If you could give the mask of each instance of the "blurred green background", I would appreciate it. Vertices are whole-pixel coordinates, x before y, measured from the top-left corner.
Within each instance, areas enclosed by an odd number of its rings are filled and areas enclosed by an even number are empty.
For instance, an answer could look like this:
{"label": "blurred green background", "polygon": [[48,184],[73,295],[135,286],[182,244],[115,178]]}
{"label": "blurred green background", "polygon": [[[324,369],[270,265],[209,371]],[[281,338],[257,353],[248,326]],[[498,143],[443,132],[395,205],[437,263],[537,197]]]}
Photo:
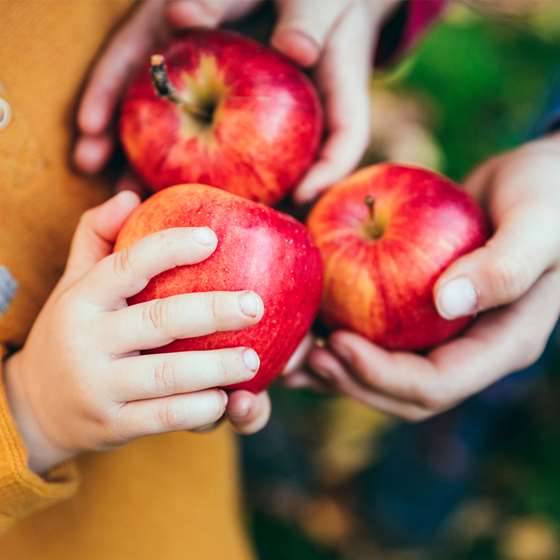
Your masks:
{"label": "blurred green background", "polygon": [[[429,544],[410,544],[404,539],[388,543],[382,526],[362,519],[354,506],[360,500],[353,482],[356,473],[375,465],[387,452],[379,442],[398,427],[395,421],[346,401],[274,388],[274,419],[264,436],[256,436],[243,443],[249,521],[260,558],[267,560],[357,560],[379,558],[386,560],[440,559],[445,560],[554,560],[560,558],[560,412],[558,352],[554,347],[539,366],[543,371],[526,395],[508,406],[507,427],[488,447],[478,451],[473,487],[451,508],[436,536]],[[372,78],[373,127],[375,131],[366,162],[390,158],[435,167],[459,181],[484,158],[524,142],[541,110],[552,81],[560,71],[560,1],[495,0],[453,4],[408,58]]]}

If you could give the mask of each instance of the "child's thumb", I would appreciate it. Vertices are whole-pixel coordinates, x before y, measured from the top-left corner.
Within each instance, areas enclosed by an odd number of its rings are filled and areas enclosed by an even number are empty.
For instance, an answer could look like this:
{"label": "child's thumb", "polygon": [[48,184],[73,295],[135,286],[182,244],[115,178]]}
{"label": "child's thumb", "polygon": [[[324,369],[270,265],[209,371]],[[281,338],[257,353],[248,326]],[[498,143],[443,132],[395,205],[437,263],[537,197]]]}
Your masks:
{"label": "child's thumb", "polygon": [[101,259],[111,253],[115,239],[126,219],[130,214],[140,203],[139,196],[131,191],[122,191],[104,203],[85,212],[82,216],[74,235],[66,270],[65,276],[75,279],[89,270]]}

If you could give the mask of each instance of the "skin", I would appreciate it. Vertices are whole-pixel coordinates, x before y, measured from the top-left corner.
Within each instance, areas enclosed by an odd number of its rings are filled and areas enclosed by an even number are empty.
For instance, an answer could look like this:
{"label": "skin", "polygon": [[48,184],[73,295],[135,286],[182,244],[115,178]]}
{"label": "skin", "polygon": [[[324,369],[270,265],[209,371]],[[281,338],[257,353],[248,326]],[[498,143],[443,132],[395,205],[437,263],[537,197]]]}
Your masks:
{"label": "skin", "polygon": [[[300,203],[309,202],[328,186],[350,173],[360,160],[369,140],[370,108],[368,86],[374,49],[381,25],[398,4],[396,0],[277,0],[278,17],[270,39],[271,45],[301,66],[312,70],[316,83],[324,101],[328,133],[317,160],[301,180],[294,194],[295,200]],[[78,112],[79,137],[74,150],[74,161],[78,169],[86,173],[97,173],[107,164],[115,144],[114,125],[118,105],[131,78],[144,64],[157,45],[168,40],[176,33],[188,27],[216,28],[244,17],[265,1],[255,0],[146,0],[141,2],[112,37],[93,69],[85,89]],[[120,188],[139,188],[138,183],[127,173]]]}
{"label": "skin", "polygon": [[[258,353],[261,363],[258,373],[253,377],[230,387],[260,393],[279,375],[309,329],[319,309],[322,289],[322,272],[319,254],[303,224],[288,216],[265,206],[232,195],[221,190],[203,185],[188,184],[167,188],[149,198],[131,217],[120,232],[116,246],[117,251],[130,246],[143,237],[168,228],[205,225],[211,228],[221,241],[211,257],[201,263],[167,271],[155,278],[140,292],[128,300],[134,310],[135,304],[174,296],[178,294],[237,289],[254,290],[262,300],[266,311],[258,323],[247,329],[223,332],[207,332],[207,336],[177,337],[168,345],[161,344],[157,351],[162,353],[206,350],[229,347],[251,347]],[[181,308],[170,308],[162,311],[163,316],[181,314]],[[189,310],[185,303],[185,314]]]}
{"label": "skin", "polygon": [[160,346],[175,339],[203,335],[211,332],[242,329],[257,324],[264,314],[264,304],[257,294],[245,291],[186,294],[130,306],[125,301],[143,289],[151,278],[170,268],[196,265],[211,256],[218,244],[216,234],[207,227],[169,229],[144,238],[123,251],[112,253],[113,243],[124,221],[140,202],[132,192],[123,192],[96,208],[85,213],[76,231],[65,272],[37,319],[23,348],[6,362],[6,391],[15,421],[27,449],[30,468],[39,473],[86,450],[106,450],[145,435],[180,430],[202,431],[210,428],[225,415],[242,434],[259,430],[266,422],[271,411],[267,393],[255,395],[246,391],[225,392],[214,387],[246,381],[254,377],[259,367],[259,357],[253,349],[240,346],[206,351],[181,352],[170,355],[141,355],[140,351]]}
{"label": "skin", "polygon": [[[484,246],[460,258],[443,273],[434,287],[434,300],[440,316],[450,318],[484,312],[469,329],[457,338],[436,348],[424,356],[405,352],[389,352],[350,331],[338,331],[329,336],[326,348],[316,348],[309,354],[308,363],[315,375],[299,372],[287,377],[287,384],[293,387],[309,386],[322,390],[333,390],[354,398],[367,405],[411,421],[419,421],[446,410],[511,373],[529,366],[540,357],[560,313],[560,190],[557,185],[560,174],[560,136],[556,134],[488,160],[466,180],[465,188],[485,206],[494,227],[494,234]],[[476,297],[458,300],[453,314],[444,306],[450,302],[445,293],[457,279],[471,283]]]}

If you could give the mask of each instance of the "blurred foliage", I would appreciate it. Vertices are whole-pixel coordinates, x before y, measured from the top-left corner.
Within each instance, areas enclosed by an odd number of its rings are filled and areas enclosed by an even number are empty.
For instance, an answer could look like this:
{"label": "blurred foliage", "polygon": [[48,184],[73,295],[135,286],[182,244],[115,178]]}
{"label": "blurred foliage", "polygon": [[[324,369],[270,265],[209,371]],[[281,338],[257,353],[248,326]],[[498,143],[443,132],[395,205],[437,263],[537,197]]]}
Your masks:
{"label": "blurred foliage", "polygon": [[[546,360],[536,389],[511,412],[512,420],[499,442],[480,459],[476,490],[447,521],[445,536],[429,549],[384,548],[382,531],[364,524],[353,512],[351,478],[361,468],[378,460],[380,440],[396,422],[349,402],[274,387],[274,418],[267,435],[252,437],[244,450],[250,519],[259,556],[264,560],[554,560],[560,558],[560,403],[560,361],[554,352]],[[459,181],[486,157],[524,142],[543,107],[546,95],[560,69],[557,45],[560,40],[560,3],[556,0],[474,0],[453,5],[442,22],[433,28],[413,53],[396,67],[376,74],[372,87],[375,132],[365,162],[392,159],[435,167]],[[281,440],[286,429],[296,444],[270,444]]]}

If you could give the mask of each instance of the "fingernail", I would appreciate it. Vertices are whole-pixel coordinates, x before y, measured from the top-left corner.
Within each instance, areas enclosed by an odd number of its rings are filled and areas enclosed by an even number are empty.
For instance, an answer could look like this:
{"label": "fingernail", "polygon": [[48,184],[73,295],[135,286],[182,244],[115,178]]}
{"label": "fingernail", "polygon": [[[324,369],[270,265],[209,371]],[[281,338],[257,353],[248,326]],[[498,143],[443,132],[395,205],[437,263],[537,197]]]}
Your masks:
{"label": "fingernail", "polygon": [[243,351],[243,360],[245,364],[251,371],[255,371],[259,368],[260,362],[259,357],[255,351],[251,349],[247,349]]}
{"label": "fingernail", "polygon": [[239,298],[239,305],[242,312],[249,317],[254,318],[260,315],[262,310],[262,299],[255,294],[251,292],[246,292],[241,294]]}
{"label": "fingernail", "polygon": [[437,293],[436,304],[439,314],[444,318],[449,320],[470,315],[476,312],[478,299],[476,291],[471,281],[465,277],[460,277],[449,281],[443,285]]}
{"label": "fingernail", "polygon": [[207,228],[196,228],[193,232],[193,237],[195,241],[203,245],[208,246],[214,246],[217,242],[217,238],[215,234],[211,229]]}

